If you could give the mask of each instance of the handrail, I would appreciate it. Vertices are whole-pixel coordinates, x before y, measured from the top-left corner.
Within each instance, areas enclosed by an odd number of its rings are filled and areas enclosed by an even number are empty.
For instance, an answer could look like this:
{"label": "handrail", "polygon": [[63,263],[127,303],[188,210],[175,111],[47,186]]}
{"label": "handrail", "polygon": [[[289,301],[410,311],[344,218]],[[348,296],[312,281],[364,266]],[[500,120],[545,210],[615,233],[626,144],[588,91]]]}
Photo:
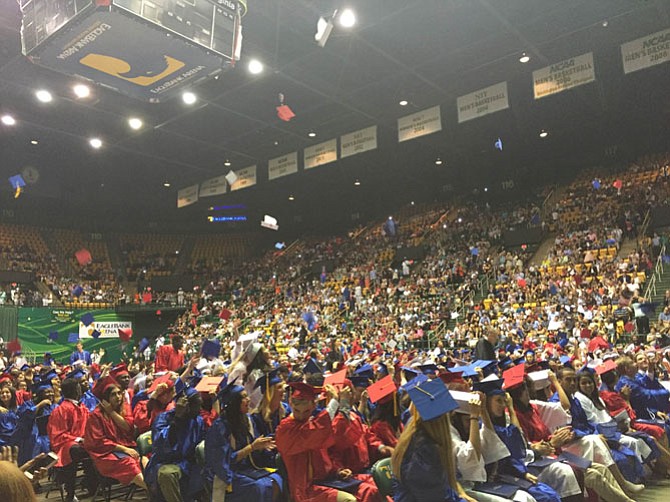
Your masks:
{"label": "handrail", "polygon": [[651,277],[648,282],[643,298],[644,298],[645,302],[650,302],[653,297],[656,296],[656,282],[660,279],[664,272],[663,259],[665,255],[666,247],[667,246],[663,245],[660,251]]}

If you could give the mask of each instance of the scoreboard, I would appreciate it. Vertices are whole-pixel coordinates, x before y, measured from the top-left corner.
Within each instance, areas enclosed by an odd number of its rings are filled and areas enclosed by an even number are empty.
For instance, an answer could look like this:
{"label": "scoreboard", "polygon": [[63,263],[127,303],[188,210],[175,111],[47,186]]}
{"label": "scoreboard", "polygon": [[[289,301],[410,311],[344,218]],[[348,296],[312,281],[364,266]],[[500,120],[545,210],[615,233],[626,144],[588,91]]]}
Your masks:
{"label": "scoreboard", "polygon": [[224,0],[20,0],[22,15],[21,33],[23,52],[34,63],[66,74],[85,78],[133,97],[152,102],[162,101],[233,64],[238,57],[241,43],[241,18],[246,12],[246,1]]}

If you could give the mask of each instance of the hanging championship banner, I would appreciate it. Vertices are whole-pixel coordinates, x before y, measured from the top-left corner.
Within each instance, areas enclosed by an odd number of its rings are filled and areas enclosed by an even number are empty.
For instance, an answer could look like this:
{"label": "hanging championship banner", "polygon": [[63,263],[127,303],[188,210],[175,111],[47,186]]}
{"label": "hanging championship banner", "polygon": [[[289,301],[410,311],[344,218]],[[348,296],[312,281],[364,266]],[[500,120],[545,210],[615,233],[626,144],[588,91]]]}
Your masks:
{"label": "hanging championship banner", "polygon": [[269,180],[273,180],[277,178],[295,173],[298,171],[298,162],[297,151],[286,155],[269,160],[268,167],[268,174]]}
{"label": "hanging championship banner", "polygon": [[304,168],[309,169],[332,162],[337,160],[337,139],[332,139],[304,149]]}
{"label": "hanging championship banner", "polygon": [[231,191],[235,191],[241,189],[250,187],[256,185],[256,165],[253,165],[234,172],[236,173],[237,179],[231,186]]}
{"label": "hanging championship banner", "polygon": [[401,142],[437,132],[442,129],[440,107],[439,105],[398,119],[398,141]]}
{"label": "hanging championship banner", "polygon": [[638,39],[621,45],[621,50],[623,61],[623,69],[626,74],[663,63],[670,60],[670,28]]}
{"label": "hanging championship banner", "polygon": [[209,179],[203,182],[200,186],[199,197],[203,197],[219,195],[227,193],[227,185],[225,175],[222,175],[217,177]]}
{"label": "hanging championship banner", "polygon": [[341,136],[341,153],[340,157],[343,158],[378,148],[377,147],[377,127],[376,125]]}
{"label": "hanging championship banner", "polygon": [[197,184],[184,188],[178,191],[177,198],[177,207],[180,208],[193,204],[198,201],[198,190],[199,186],[200,185]]}
{"label": "hanging championship banner", "polygon": [[593,57],[592,52],[559,62],[533,72],[534,94],[535,99],[539,99],[543,97],[558,93],[590,82],[595,81],[595,75]]}
{"label": "hanging championship banner", "polygon": [[507,82],[502,82],[497,84],[481,89],[457,98],[458,119],[458,123],[460,123],[502,110],[509,108]]}

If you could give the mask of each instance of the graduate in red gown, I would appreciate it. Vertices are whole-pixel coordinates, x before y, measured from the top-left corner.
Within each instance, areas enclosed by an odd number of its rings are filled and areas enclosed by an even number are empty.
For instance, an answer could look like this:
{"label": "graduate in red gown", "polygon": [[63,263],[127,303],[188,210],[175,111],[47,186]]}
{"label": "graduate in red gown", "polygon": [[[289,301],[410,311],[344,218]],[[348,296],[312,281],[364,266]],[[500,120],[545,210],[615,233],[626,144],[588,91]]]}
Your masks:
{"label": "graduate in red gown", "polygon": [[181,350],[184,343],[183,338],[179,335],[173,335],[171,339],[171,345],[166,345],[162,346],[156,351],[154,372],[169,371],[176,371],[184,365],[184,352]]}
{"label": "graduate in red gown", "polygon": [[149,431],[157,417],[163,412],[172,410],[174,407],[173,399],[175,395],[174,388],[174,382],[169,374],[154,379],[148,390],[149,398],[138,402],[132,412],[133,416],[134,424],[139,434]]}
{"label": "graduate in red gown", "polygon": [[[381,499],[376,489],[372,490],[367,484],[352,480],[354,477],[349,469],[337,469],[328,453],[328,448],[334,444],[332,424],[332,419],[340,406],[333,394],[334,389],[329,391],[331,398],[327,408],[314,417],[311,416],[316,407],[315,400],[320,391],[300,381],[289,385],[293,388],[290,402],[293,413],[282,421],[276,431],[276,445],[288,472],[289,484],[292,499],[296,502],[352,502],[358,500],[371,501]],[[341,484],[339,489],[317,483],[328,482],[332,485]],[[351,494],[343,490],[348,483]]]}
{"label": "graduate in red gown", "polygon": [[91,495],[96,492],[97,479],[89,456],[83,446],[83,439],[89,414],[87,407],[79,401],[81,394],[81,389],[78,380],[74,378],[66,378],[61,385],[61,389],[64,399],[60,405],[54,410],[50,416],[47,427],[51,448],[58,456],[58,461],[55,467],[58,468],[58,479],[65,485],[66,497],[67,502],[74,500],[75,481],[77,464],[81,462],[85,473],[84,483]]}
{"label": "graduate in red gown", "polygon": [[122,415],[123,405],[123,395],[122,390],[118,383],[111,377],[106,377],[103,381],[98,383],[94,389],[100,401],[99,405],[90,415],[85,429],[84,442],[84,447],[91,457],[99,473],[104,476],[112,478],[126,485],[132,483],[146,489],[146,485],[141,471],[139,455],[135,449],[134,428],[132,421]]}

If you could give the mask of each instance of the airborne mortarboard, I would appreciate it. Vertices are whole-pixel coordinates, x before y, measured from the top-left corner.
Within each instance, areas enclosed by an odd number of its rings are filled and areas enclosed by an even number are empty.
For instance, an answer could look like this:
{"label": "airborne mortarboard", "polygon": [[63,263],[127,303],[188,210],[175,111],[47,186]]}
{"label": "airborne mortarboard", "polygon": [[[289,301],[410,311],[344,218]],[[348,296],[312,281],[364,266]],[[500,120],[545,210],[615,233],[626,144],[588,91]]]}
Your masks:
{"label": "airborne mortarboard", "polygon": [[119,339],[123,342],[128,342],[131,338],[133,333],[132,332],[132,328],[118,328],[117,332],[118,332]]}
{"label": "airborne mortarboard", "polygon": [[318,364],[314,358],[310,358],[304,366],[303,369],[303,373],[306,374],[323,374],[323,370],[319,364]]}
{"label": "airborne mortarboard", "polygon": [[84,248],[82,248],[77,251],[74,254],[77,261],[82,267],[89,264],[93,261],[90,251]]}
{"label": "airborne mortarboard", "polygon": [[291,395],[292,399],[301,400],[308,400],[313,401],[321,392],[321,388],[316,388],[303,382],[292,382],[287,385],[293,389]]}
{"label": "airborne mortarboard", "polygon": [[68,343],[75,343],[79,342],[79,333],[77,332],[73,333],[69,333],[68,336]]}
{"label": "airborne mortarboard", "polygon": [[99,331],[96,329],[94,329],[91,334],[91,336],[95,339],[99,338],[101,335],[100,331]]}
{"label": "airborne mortarboard", "polygon": [[517,365],[503,372],[503,377],[505,390],[510,390],[524,383],[525,369],[524,365]]}
{"label": "airborne mortarboard", "polygon": [[451,395],[443,382],[439,379],[426,380],[409,387],[407,391],[419,415],[423,421],[429,421],[440,417],[449,412],[458,408],[458,405]]}
{"label": "airborne mortarboard", "polygon": [[75,297],[79,297],[83,292],[84,291],[82,287],[79,285],[77,285],[72,291],[72,295]]}
{"label": "airborne mortarboard", "polygon": [[86,313],[80,319],[84,326],[88,326],[94,322],[94,317],[92,314],[88,313]]}
{"label": "airborne mortarboard", "polygon": [[473,383],[473,390],[482,392],[488,396],[502,394],[505,392],[502,390],[503,380],[501,379],[493,379],[491,380],[485,380],[478,382]]}
{"label": "airborne mortarboard", "polygon": [[289,106],[284,104],[276,107],[278,117],[282,120],[287,122],[291,120],[291,119],[295,117],[295,115]]}
{"label": "airborne mortarboard", "polygon": [[16,174],[18,175],[11,176],[9,179],[10,184],[14,190],[27,186],[23,178],[20,174]]}
{"label": "airborne mortarboard", "polygon": [[145,337],[141,339],[138,345],[138,348],[139,352],[143,352],[148,348],[151,343],[150,340]]}
{"label": "airborne mortarboard", "polygon": [[613,371],[617,369],[617,365],[615,361],[611,359],[606,359],[603,364],[599,365],[595,368],[596,372],[598,375],[602,375],[608,372]]}
{"label": "airborne mortarboard", "polygon": [[206,358],[218,358],[221,349],[221,345],[218,339],[212,340],[205,340],[202,345],[201,350],[201,355]]}
{"label": "airborne mortarboard", "polygon": [[371,402],[373,403],[378,402],[382,404],[390,400],[397,390],[397,387],[392,377],[388,375],[370,386],[367,391]]}
{"label": "airborne mortarboard", "polygon": [[57,331],[53,331],[48,334],[48,339],[53,341],[57,341],[59,335]]}

